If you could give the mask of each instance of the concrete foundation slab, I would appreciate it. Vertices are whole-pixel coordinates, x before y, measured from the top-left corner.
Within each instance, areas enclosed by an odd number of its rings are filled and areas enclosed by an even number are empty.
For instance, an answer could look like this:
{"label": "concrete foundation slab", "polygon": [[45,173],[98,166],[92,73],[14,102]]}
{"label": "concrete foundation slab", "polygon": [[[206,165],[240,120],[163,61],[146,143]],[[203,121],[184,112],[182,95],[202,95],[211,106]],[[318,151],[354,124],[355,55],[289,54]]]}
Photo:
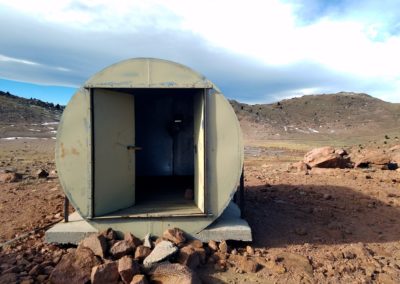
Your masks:
{"label": "concrete foundation slab", "polygon": [[207,242],[210,240],[220,241],[225,240],[252,241],[251,229],[246,220],[240,218],[241,212],[238,206],[232,201],[220,217],[216,221],[210,225],[205,229],[193,236],[203,242]]}
{"label": "concrete foundation slab", "polygon": [[69,215],[69,222],[66,223],[63,221],[53,226],[53,227],[46,231],[45,236],[45,241],[48,243],[71,244],[78,244],[81,240],[90,235],[94,233],[98,233],[98,230],[92,226],[87,222],[76,212]]}
{"label": "concrete foundation slab", "polygon": [[[252,237],[251,230],[246,220],[240,218],[240,210],[235,203],[231,202],[224,212],[217,220],[202,231],[192,236],[204,242],[208,242],[210,240],[220,241],[225,240],[252,241]],[[68,244],[66,243],[77,244],[84,238],[93,233],[98,233],[98,230],[85,221],[76,211],[69,216],[69,222],[60,222],[44,233],[46,242],[51,243]]]}

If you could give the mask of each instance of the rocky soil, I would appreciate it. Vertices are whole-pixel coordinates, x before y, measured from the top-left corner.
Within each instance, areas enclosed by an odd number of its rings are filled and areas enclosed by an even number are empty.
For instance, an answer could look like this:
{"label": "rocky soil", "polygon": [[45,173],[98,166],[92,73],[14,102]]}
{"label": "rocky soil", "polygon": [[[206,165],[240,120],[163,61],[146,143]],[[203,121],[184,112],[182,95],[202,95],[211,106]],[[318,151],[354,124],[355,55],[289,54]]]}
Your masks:
{"label": "rocky soil", "polygon": [[[68,282],[75,283],[105,279],[109,282],[129,283],[130,276],[138,283],[146,283],[163,276],[161,283],[181,282],[194,283],[198,279],[205,283],[398,283],[400,274],[400,171],[387,169],[387,163],[393,163],[397,152],[396,143],[360,148],[359,144],[346,150],[347,154],[334,150],[325,151],[329,157],[346,160],[351,167],[335,168],[321,168],[310,162],[319,160],[299,150],[246,147],[246,205],[244,213],[253,231],[254,242],[250,244],[234,242],[201,244],[179,239],[180,233],[174,239],[169,236],[154,236],[150,241],[138,240],[133,236],[116,236],[111,232],[103,234],[99,241],[89,240],[79,246],[58,246],[44,243],[42,228],[62,218],[63,194],[59,186],[53,159],[54,141],[14,140],[0,142],[0,242],[3,243],[39,227],[29,236],[2,247],[0,254],[0,283],[62,283],[65,274],[79,276],[81,280]],[[168,257],[153,256],[145,261],[151,251],[155,252],[157,245],[173,253]],[[354,168],[357,159],[370,160],[361,167]],[[164,266],[156,263],[167,260],[171,263]],[[77,267],[81,267],[78,274],[70,272]]]}

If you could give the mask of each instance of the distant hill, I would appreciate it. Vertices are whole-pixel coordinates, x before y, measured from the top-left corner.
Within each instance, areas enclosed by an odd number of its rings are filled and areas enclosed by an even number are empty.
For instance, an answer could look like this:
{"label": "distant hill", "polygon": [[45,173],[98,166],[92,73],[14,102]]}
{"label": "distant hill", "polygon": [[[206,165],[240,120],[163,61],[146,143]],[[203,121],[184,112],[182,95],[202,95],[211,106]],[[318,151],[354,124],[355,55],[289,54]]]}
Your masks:
{"label": "distant hill", "polygon": [[293,139],[326,139],[338,137],[366,136],[383,135],[387,133],[394,134],[398,133],[400,138],[400,104],[389,103],[372,97],[366,94],[360,93],[341,92],[336,94],[308,95],[302,97],[283,100],[272,104],[262,104],[250,105],[233,101],[231,103],[240,120],[245,136],[250,139],[280,139],[284,138]]}
{"label": "distant hill", "polygon": [[62,113],[64,106],[56,105],[36,99],[28,99],[19,97],[9,93],[9,92],[0,91],[0,138],[9,137],[54,137],[56,132],[57,125]]}
{"label": "distant hill", "polygon": [[[244,135],[246,140],[292,140],[315,141],[348,140],[356,143],[358,137],[362,137],[361,141],[378,137],[400,137],[400,105],[386,102],[362,93],[341,92],[336,94],[310,95],[284,100],[270,104],[259,104],[251,105],[233,101],[231,103],[240,121]],[[50,138],[55,136],[60,118],[64,107],[34,99],[25,99],[0,90],[0,138],[15,137],[35,137]]]}

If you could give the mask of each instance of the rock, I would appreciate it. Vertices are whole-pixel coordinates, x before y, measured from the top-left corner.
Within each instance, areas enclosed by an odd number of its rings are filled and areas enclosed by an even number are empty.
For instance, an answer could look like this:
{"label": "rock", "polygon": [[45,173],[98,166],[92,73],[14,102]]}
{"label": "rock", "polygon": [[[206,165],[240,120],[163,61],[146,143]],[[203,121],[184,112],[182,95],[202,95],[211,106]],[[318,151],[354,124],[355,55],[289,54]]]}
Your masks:
{"label": "rock", "polygon": [[332,196],[329,194],[324,194],[323,197],[323,199],[328,200],[332,199]]}
{"label": "rock", "polygon": [[119,279],[118,266],[116,262],[108,262],[103,264],[95,266],[92,268],[91,277],[91,283],[94,284],[117,284]]}
{"label": "rock", "polygon": [[144,238],[143,244],[144,246],[149,248],[151,249],[152,247],[151,236],[149,232]]}
{"label": "rock", "polygon": [[304,155],[304,162],[311,168],[315,167],[322,168],[344,168],[349,167],[350,160],[348,157],[340,155],[334,152],[337,151],[333,147],[327,146],[329,147],[323,147],[314,149]]}
{"label": "rock", "polygon": [[10,183],[20,181],[22,177],[22,175],[17,173],[11,172],[13,173],[0,173],[0,183]]}
{"label": "rock", "polygon": [[146,276],[141,274],[136,274],[138,275],[135,275],[130,283],[131,284],[148,284],[148,282]]}
{"label": "rock", "polygon": [[218,245],[214,240],[210,240],[208,243],[208,246],[211,250],[216,251],[218,250]]}
{"label": "rock", "polygon": [[176,253],[177,253],[178,249],[174,244],[169,241],[161,241],[160,243],[156,245],[152,252],[144,259],[143,263],[145,267],[150,267],[154,264],[156,263],[167,259]]}
{"label": "rock", "polygon": [[282,259],[283,262],[285,266],[286,267],[291,271],[296,271],[297,273],[301,272],[308,276],[309,277],[313,277],[313,268],[309,261],[307,257],[298,254],[290,253],[282,253],[277,256],[277,259]]}
{"label": "rock", "polygon": [[178,255],[177,260],[180,264],[185,265],[192,269],[194,269],[199,266],[201,262],[201,258],[200,254],[196,250],[196,249],[191,246],[185,246],[179,250],[179,254]]}
{"label": "rock", "polygon": [[108,240],[106,241],[111,241],[119,239],[118,238],[117,234],[112,228],[108,228],[108,229],[104,231],[101,234]]}
{"label": "rock", "polygon": [[240,256],[239,267],[242,271],[249,273],[256,273],[259,267],[259,264],[255,261],[251,259],[247,259],[246,257],[242,256]]}
{"label": "rock", "polygon": [[389,164],[391,159],[390,156],[381,150],[369,150],[360,155],[357,155],[357,156],[353,158],[355,168],[365,168],[370,166],[371,165],[383,166],[384,165]]}
{"label": "rock", "polygon": [[298,161],[300,162],[292,163],[289,167],[289,171],[293,169],[300,173],[307,173],[308,171],[308,167],[306,163],[302,161]]}
{"label": "rock", "polygon": [[177,245],[178,245],[185,242],[186,240],[184,233],[181,229],[177,228],[173,228],[171,229],[167,229],[163,234],[163,238],[172,242]]}
{"label": "rock", "polygon": [[250,246],[246,246],[246,252],[250,255],[254,255],[254,249]]}
{"label": "rock", "polygon": [[58,284],[85,283],[90,282],[91,276],[92,267],[101,264],[101,262],[90,249],[83,247],[79,247],[74,251],[64,255],[58,264],[53,271],[50,276],[50,283]]}
{"label": "rock", "polygon": [[125,240],[131,243],[134,248],[135,248],[141,245],[142,243],[140,239],[136,238],[133,234],[128,232],[124,234],[124,240]]}
{"label": "rock", "polygon": [[134,258],[138,260],[139,261],[143,261],[151,252],[151,248],[147,247],[143,245],[139,246],[138,246],[135,251]]}
{"label": "rock", "polygon": [[206,255],[206,250],[203,248],[194,248],[197,253],[198,253],[200,257],[201,263],[205,264],[206,263],[207,253]]}
{"label": "rock", "polygon": [[130,242],[125,240],[120,240],[122,241],[118,241],[111,247],[110,252],[113,257],[117,259],[118,259],[126,255],[132,254],[134,250],[134,248]]}
{"label": "rock", "polygon": [[187,200],[193,200],[194,198],[194,194],[193,189],[186,189],[184,194],[184,198]]}
{"label": "rock", "polygon": [[42,169],[38,169],[40,170],[37,170],[35,174],[37,178],[46,178],[50,175],[49,174],[46,170]]}
{"label": "rock", "polygon": [[195,248],[203,248],[203,244],[200,240],[194,239],[196,240],[192,240],[187,244]]}
{"label": "rock", "polygon": [[138,274],[140,271],[139,264],[130,257],[129,256],[125,256],[118,260],[118,271],[120,275],[123,282],[127,284],[129,284],[131,281],[134,275]]}
{"label": "rock", "polygon": [[150,278],[150,282],[154,283],[167,284],[200,284],[201,282],[198,276],[191,269],[186,266],[176,263],[173,264],[169,263],[163,263],[156,266],[150,270],[149,274]]}
{"label": "rock", "polygon": [[227,241],[221,241],[218,247],[219,247],[220,252],[224,253],[225,255],[228,251],[228,246],[226,242]]}
{"label": "rock", "polygon": [[91,249],[94,254],[103,258],[106,256],[107,250],[107,242],[105,237],[101,234],[97,235],[93,234],[86,238],[81,241],[80,246],[85,247]]}
{"label": "rock", "polygon": [[334,153],[339,155],[342,156],[348,155],[347,151],[343,149],[339,148],[340,149],[335,149]]}

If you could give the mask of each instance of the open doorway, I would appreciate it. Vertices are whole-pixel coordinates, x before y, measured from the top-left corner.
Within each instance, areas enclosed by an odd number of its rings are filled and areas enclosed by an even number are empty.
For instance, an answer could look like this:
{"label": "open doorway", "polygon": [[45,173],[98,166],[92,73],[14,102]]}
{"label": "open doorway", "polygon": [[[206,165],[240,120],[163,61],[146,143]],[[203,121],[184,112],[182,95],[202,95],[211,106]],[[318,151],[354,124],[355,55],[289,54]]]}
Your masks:
{"label": "open doorway", "polygon": [[195,210],[194,194],[195,158],[194,128],[194,97],[199,94],[190,89],[168,90],[157,89],[159,90],[143,90],[135,93],[135,133],[136,145],[141,149],[136,152],[136,159],[135,207],[157,207],[157,210],[169,210],[175,208],[187,209],[191,211]]}
{"label": "open doorway", "polygon": [[143,217],[166,216],[205,215],[205,159],[204,155],[205,125],[205,89],[130,89],[98,90],[94,91],[94,111],[95,145],[94,167],[95,179],[94,194],[95,216],[133,216]]}

